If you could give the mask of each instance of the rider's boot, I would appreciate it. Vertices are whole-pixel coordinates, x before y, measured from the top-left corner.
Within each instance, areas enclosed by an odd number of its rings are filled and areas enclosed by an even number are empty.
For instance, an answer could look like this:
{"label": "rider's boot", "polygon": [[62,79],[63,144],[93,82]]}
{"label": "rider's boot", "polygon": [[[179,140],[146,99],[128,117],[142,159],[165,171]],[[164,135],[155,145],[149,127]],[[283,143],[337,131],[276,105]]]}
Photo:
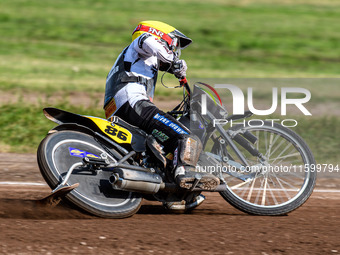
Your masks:
{"label": "rider's boot", "polygon": [[167,209],[174,212],[181,212],[190,211],[196,208],[204,202],[205,198],[205,196],[201,194],[193,198],[191,201],[187,202],[184,200],[183,200],[179,202],[164,202],[163,205]]}
{"label": "rider's boot", "polygon": [[201,188],[205,190],[215,190],[220,183],[220,182],[219,178],[212,174],[208,173],[203,173],[197,172],[195,171],[195,167],[191,166],[178,166],[175,170],[174,174],[174,178],[176,182],[181,188],[190,189],[194,188],[193,185],[197,184],[197,187]]}

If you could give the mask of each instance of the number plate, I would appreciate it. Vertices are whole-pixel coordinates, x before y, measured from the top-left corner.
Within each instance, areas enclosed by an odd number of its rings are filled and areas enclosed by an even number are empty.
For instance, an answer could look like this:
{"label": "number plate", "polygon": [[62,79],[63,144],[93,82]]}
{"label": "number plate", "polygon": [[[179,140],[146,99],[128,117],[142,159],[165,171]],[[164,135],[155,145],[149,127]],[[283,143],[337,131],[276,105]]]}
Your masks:
{"label": "number plate", "polygon": [[132,135],[129,130],[126,129],[117,125],[113,125],[108,121],[104,119],[93,117],[86,117],[92,120],[100,129],[103,132],[107,135],[113,140],[119,143],[128,143],[130,144],[132,139]]}

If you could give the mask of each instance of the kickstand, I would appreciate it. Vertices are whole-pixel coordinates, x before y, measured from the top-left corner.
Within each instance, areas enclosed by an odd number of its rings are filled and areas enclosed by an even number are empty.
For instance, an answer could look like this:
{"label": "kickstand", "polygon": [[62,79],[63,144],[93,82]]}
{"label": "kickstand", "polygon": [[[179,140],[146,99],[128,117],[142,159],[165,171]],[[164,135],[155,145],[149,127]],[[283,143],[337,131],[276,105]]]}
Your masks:
{"label": "kickstand", "polygon": [[70,186],[65,186],[58,189],[52,192],[52,193],[45,197],[41,199],[36,201],[37,204],[42,205],[51,206],[53,207],[59,204],[60,201],[71,191],[79,186],[79,183],[76,183]]}

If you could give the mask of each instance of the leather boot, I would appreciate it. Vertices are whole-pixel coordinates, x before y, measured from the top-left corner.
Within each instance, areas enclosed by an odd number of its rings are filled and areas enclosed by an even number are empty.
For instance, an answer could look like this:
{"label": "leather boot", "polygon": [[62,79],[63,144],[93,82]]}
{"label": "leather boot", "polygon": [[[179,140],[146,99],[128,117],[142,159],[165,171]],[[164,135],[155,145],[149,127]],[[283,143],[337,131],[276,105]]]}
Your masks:
{"label": "leather boot", "polygon": [[208,173],[203,173],[197,172],[195,171],[195,167],[191,166],[178,166],[176,169],[174,174],[174,178],[176,182],[181,188],[190,189],[192,188],[195,182],[195,180],[199,180],[196,187],[202,188],[202,189],[211,191],[216,189],[220,182],[219,178],[212,174]]}

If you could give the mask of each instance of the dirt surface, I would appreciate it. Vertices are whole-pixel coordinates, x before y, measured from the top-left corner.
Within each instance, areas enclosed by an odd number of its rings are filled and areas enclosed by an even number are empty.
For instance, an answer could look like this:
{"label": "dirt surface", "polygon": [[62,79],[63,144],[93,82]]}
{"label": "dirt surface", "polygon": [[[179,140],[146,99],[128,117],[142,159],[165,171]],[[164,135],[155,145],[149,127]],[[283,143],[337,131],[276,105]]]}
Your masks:
{"label": "dirt surface", "polygon": [[[72,253],[87,254],[262,254],[340,254],[340,191],[340,186],[338,176],[320,176],[315,192],[305,205],[287,216],[273,217],[251,216],[238,211],[225,202],[218,194],[206,192],[207,200],[190,214],[176,214],[170,213],[163,208],[160,203],[145,201],[139,212],[131,218],[117,220],[97,218],[74,209],[63,203],[54,208],[39,206],[34,200],[42,197],[49,193],[50,189],[45,185],[37,167],[35,155],[29,154],[0,154],[0,254],[68,254]],[[324,192],[325,188],[332,192]]]}

